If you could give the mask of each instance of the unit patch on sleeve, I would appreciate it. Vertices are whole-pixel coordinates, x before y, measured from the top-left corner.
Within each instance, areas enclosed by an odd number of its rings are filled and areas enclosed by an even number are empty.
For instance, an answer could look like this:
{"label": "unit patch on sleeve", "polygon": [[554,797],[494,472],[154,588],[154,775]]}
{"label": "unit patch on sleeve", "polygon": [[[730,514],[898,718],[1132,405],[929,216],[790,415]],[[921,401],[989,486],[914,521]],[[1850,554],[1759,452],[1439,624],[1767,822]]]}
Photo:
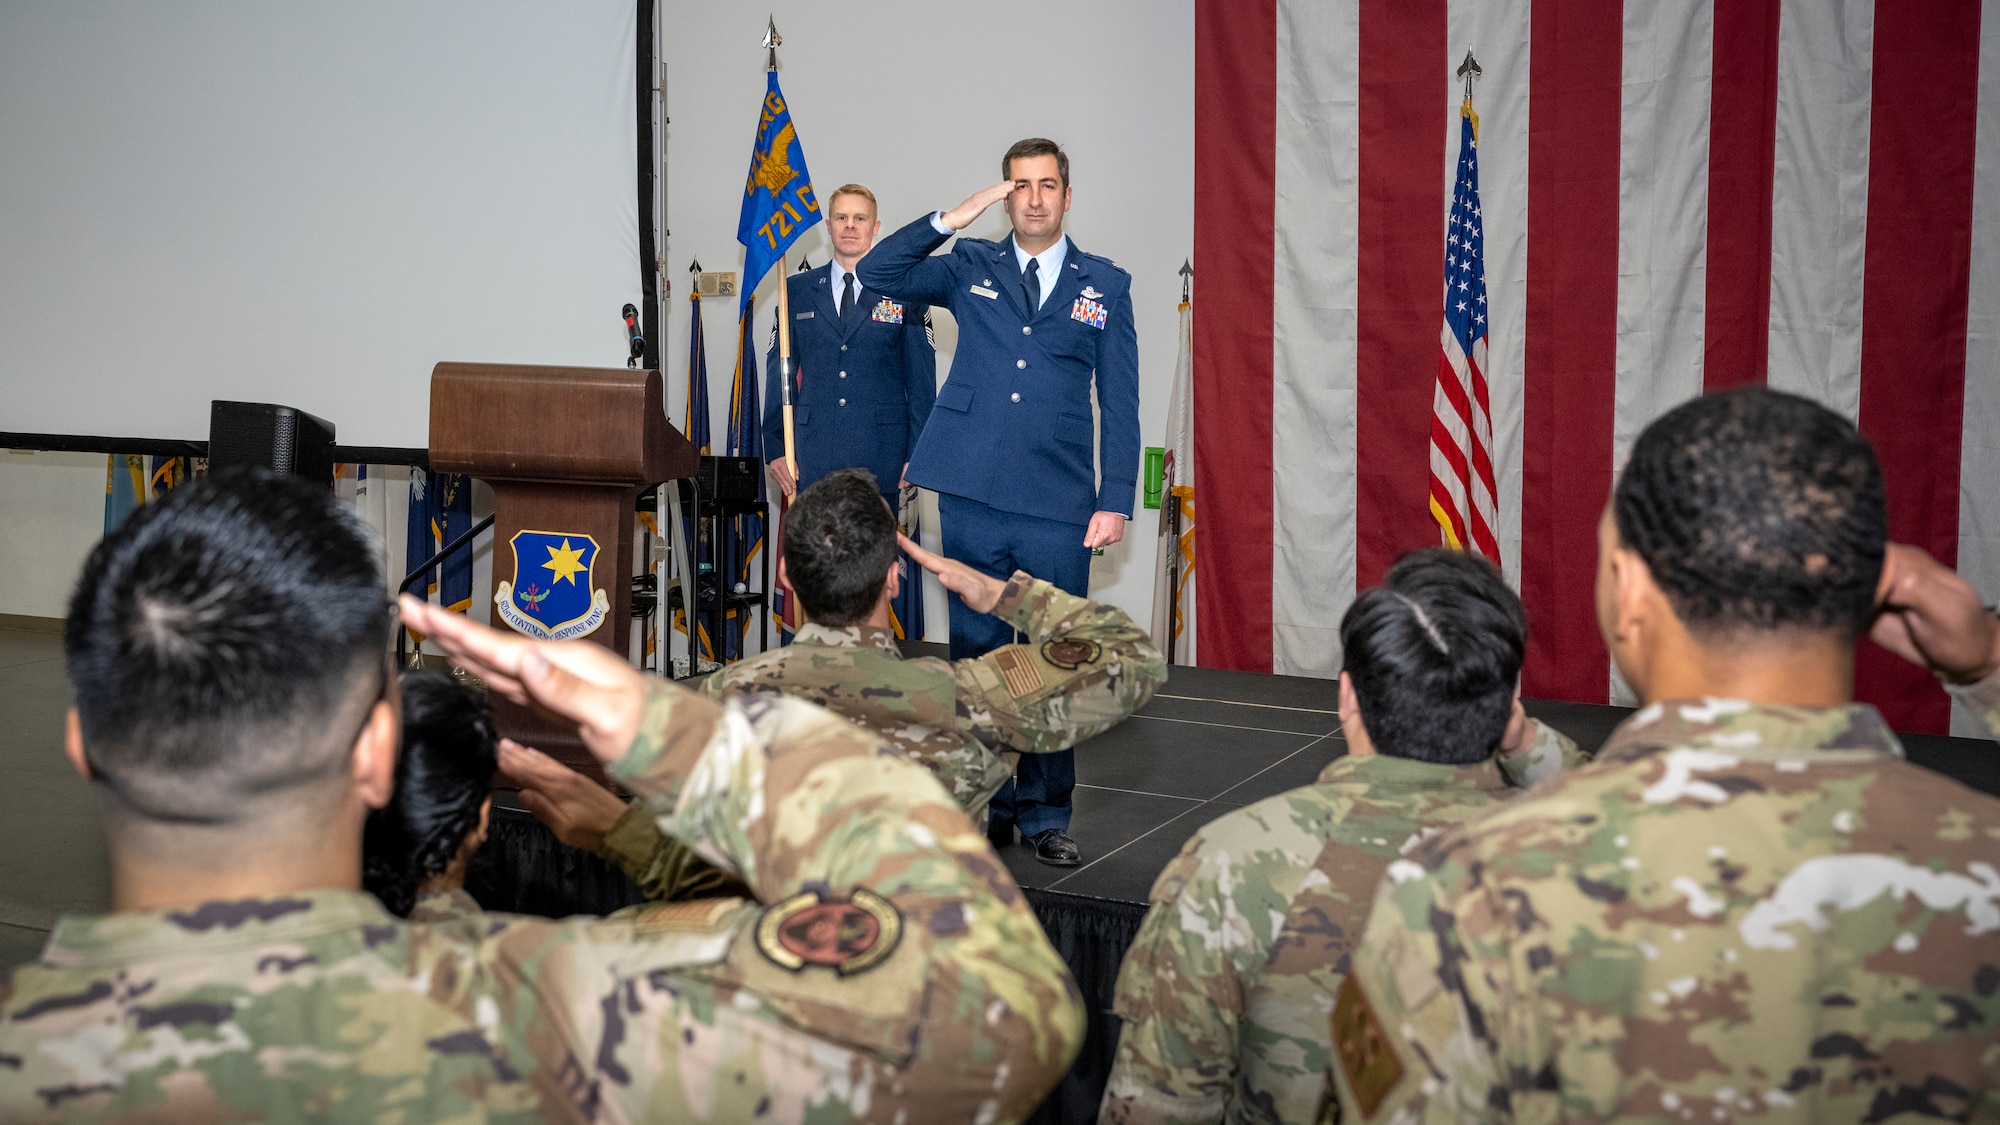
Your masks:
{"label": "unit patch on sleeve", "polygon": [[900,324],[904,323],[904,306],[900,303],[884,297],[875,307],[872,314],[872,320],[883,323]]}
{"label": "unit patch on sleeve", "polygon": [[1107,309],[1103,303],[1084,297],[1078,297],[1073,303],[1070,316],[1072,320],[1084,323],[1101,330],[1105,328],[1107,320]]}
{"label": "unit patch on sleeve", "polygon": [[1101,655],[1101,648],[1096,642],[1079,639],[1046,640],[1041,647],[1041,654],[1047,662],[1066,671],[1073,671],[1082,665],[1095,663]]}
{"label": "unit patch on sleeve", "polygon": [[804,892],[768,907],[758,923],[754,937],[758,948],[768,959],[794,973],[811,966],[830,967],[843,976],[864,972],[888,958],[900,940],[902,921],[899,911],[890,901],[859,887],[845,900],[824,897],[816,892]]}
{"label": "unit patch on sleeve", "polygon": [[1034,663],[1023,645],[1009,645],[994,651],[991,655],[994,663],[1000,671],[1011,693],[1018,699],[1042,688],[1045,684],[1040,670]]}
{"label": "unit patch on sleeve", "polygon": [[1331,1022],[1339,1063],[1364,1117],[1372,1117],[1384,1098],[1404,1076],[1403,1065],[1361,988],[1351,973],[1342,980]]}

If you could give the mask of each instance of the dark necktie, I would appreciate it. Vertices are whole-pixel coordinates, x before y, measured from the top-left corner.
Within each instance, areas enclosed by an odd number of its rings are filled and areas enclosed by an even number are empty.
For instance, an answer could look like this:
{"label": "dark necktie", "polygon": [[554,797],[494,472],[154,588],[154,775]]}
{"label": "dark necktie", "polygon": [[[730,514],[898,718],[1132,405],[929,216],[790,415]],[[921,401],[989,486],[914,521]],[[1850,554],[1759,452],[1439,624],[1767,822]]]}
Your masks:
{"label": "dark necktie", "polygon": [[1038,310],[1040,302],[1039,269],[1039,260],[1031,257],[1026,269],[1024,279],[1024,292],[1027,302],[1028,311],[1031,318]]}
{"label": "dark necktie", "polygon": [[857,298],[856,282],[855,275],[851,272],[846,272],[844,276],[844,286],[839,314],[842,320],[846,320],[855,305]]}

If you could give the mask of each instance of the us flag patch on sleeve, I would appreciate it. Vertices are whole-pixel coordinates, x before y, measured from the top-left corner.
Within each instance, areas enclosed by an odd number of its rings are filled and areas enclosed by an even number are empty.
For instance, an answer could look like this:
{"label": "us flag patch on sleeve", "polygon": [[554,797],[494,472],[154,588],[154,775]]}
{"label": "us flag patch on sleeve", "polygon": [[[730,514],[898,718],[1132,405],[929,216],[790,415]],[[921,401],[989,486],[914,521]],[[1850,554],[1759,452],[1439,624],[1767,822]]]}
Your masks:
{"label": "us flag patch on sleeve", "polygon": [[991,654],[1011,693],[1018,699],[1043,687],[1045,683],[1040,670],[1036,665],[1025,646],[1016,644],[1004,647]]}

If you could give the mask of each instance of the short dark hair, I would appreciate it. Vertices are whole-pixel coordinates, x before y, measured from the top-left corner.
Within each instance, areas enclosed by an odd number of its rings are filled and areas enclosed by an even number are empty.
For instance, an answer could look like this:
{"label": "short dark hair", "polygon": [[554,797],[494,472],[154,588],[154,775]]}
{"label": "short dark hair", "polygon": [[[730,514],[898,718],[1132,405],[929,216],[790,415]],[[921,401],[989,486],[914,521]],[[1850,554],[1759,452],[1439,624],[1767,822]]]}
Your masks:
{"label": "short dark hair", "polygon": [[86,753],[94,774],[125,812],[146,820],[225,826],[256,816],[267,800],[340,775],[363,719],[385,689],[391,613],[366,530],[328,488],[254,469],[231,466],[143,506],[90,552],[69,603],[63,644]]}
{"label": "short dark hair", "polygon": [[496,735],[485,695],[451,675],[419,668],[402,675],[402,748],[397,764],[394,796],[388,805],[369,814],[363,835],[363,886],[396,915],[407,916],[425,882],[447,870],[477,827],[497,769]]}
{"label": "short dark hair", "polygon": [[1049,139],[1036,137],[1019,140],[1011,146],[1003,157],[1002,168],[1003,180],[1010,180],[1014,177],[1010,166],[1017,159],[1037,156],[1052,155],[1056,159],[1061,186],[1066,189],[1070,186],[1070,173],[1069,158],[1060,145]]}
{"label": "short dark hair", "polygon": [[786,515],[782,549],[788,578],[805,611],[814,622],[836,628],[859,624],[871,614],[886,584],[887,569],[897,553],[897,525],[872,473],[865,469],[852,468],[835,471],[800,492]]}
{"label": "short dark hair", "polygon": [[1342,619],[1343,670],[1351,676],[1370,740],[1383,755],[1454,765],[1475,763],[1493,754],[1509,722],[1528,633],[1525,608],[1494,567],[1481,556],[1437,547],[1405,555],[1390,568],[1381,585],[1361,592]]}
{"label": "short dark hair", "polygon": [[1837,631],[1850,640],[1866,630],[1888,542],[1884,481],[1873,448],[1850,421],[1812,400],[1762,387],[1745,387],[1696,398],[1663,415],[1641,432],[1614,489],[1613,512],[1619,540],[1642,558],[1677,616],[1694,634],[1716,637],[1777,630]]}

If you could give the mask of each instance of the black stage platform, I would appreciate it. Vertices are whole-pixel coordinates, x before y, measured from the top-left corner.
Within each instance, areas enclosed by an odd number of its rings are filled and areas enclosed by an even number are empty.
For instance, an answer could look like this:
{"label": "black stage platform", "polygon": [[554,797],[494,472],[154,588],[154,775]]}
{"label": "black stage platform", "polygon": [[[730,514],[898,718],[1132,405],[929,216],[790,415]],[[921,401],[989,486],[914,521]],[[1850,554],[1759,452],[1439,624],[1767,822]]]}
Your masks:
{"label": "black stage platform", "polygon": [[[1229,811],[1312,781],[1330,760],[1344,752],[1333,681],[1176,666],[1156,697],[1130,721],[1078,747],[1073,831],[1087,862],[1073,870],[1042,866],[1022,844],[1001,852],[1079,984],[1091,1012],[1085,1045],[1071,1072],[1033,1119],[1039,1122],[1091,1122],[1116,1049],[1117,1021],[1110,1011],[1118,964],[1137,931],[1151,881],[1198,827]],[[497,808],[492,836],[476,861],[467,888],[489,909],[553,915],[607,912],[639,900],[635,886],[595,856],[565,847],[523,812]],[[2000,750],[1993,742],[1912,735],[1903,738],[1911,760],[2000,796]],[[1593,751],[1629,712],[1628,708],[1529,700],[1527,710]],[[927,654],[943,654],[943,645],[911,645]]]}

